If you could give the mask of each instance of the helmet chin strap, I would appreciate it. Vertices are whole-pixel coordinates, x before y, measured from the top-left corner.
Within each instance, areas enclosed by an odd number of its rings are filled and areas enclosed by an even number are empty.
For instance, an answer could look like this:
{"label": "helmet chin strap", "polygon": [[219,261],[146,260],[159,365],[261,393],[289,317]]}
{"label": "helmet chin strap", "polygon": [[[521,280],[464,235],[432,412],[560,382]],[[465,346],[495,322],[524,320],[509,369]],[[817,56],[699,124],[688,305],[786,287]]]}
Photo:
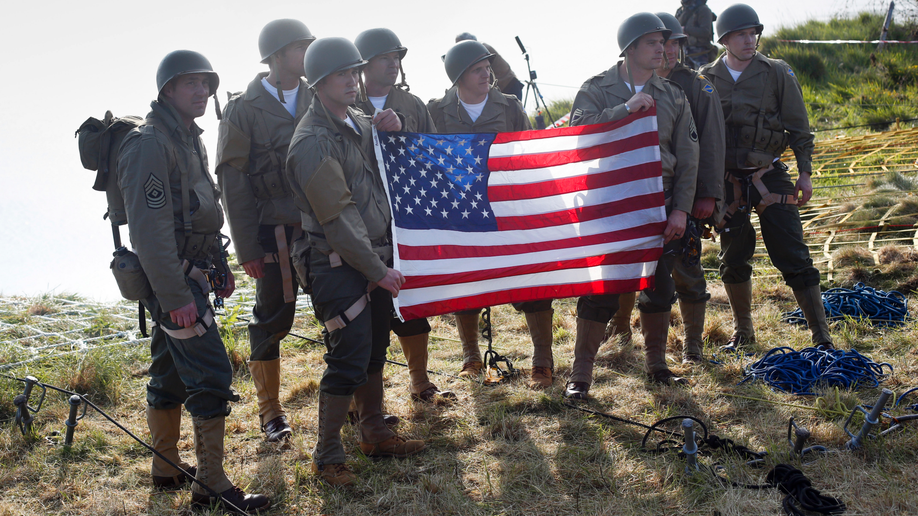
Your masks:
{"label": "helmet chin strap", "polygon": [[760,39],[761,35],[757,33],[756,38],[756,44],[755,48],[756,52],[754,52],[752,56],[751,55],[748,59],[744,59],[732,52],[729,48],[725,46],[727,52],[739,61],[748,61],[754,58],[757,53],[758,48],[760,43]]}

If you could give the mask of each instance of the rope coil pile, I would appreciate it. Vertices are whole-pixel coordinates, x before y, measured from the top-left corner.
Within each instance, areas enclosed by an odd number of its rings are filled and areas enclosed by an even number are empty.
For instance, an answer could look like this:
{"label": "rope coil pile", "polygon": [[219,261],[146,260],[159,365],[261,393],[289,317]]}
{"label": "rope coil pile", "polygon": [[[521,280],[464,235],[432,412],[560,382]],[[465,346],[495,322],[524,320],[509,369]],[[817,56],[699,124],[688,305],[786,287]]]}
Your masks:
{"label": "rope coil pile", "polygon": [[[908,304],[906,296],[897,291],[888,292],[867,286],[862,283],[857,283],[852,289],[842,288],[833,288],[822,293],[822,298],[826,313],[827,320],[840,320],[849,317],[857,319],[867,319],[873,324],[881,326],[903,326],[908,318]],[[800,308],[783,314],[782,320],[791,324],[807,324],[802,311]]]}
{"label": "rope coil pile", "polygon": [[876,388],[893,373],[893,367],[888,363],[877,363],[855,351],[831,350],[827,351],[811,348],[798,351],[788,347],[779,347],[771,350],[762,358],[746,368],[745,376],[740,384],[750,381],[761,380],[773,389],[798,395],[815,395],[813,390],[816,386],[839,387],[847,389]]}

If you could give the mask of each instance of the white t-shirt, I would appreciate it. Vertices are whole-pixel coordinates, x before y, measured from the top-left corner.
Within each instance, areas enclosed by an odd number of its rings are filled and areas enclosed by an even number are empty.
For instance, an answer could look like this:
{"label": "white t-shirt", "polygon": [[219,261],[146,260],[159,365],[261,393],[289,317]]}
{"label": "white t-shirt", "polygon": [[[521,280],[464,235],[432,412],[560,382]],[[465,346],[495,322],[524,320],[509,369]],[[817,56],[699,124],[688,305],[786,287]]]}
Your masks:
{"label": "white t-shirt", "polygon": [[[642,92],[644,85],[638,85],[640,86],[635,86],[634,89],[635,94],[638,93]],[[627,87],[630,92],[631,90],[631,84],[626,81],[623,81]]]}
{"label": "white t-shirt", "polygon": [[736,82],[742,73],[742,71],[738,71],[734,70],[728,66],[727,66],[725,61],[725,66],[735,82]]}
{"label": "white t-shirt", "polygon": [[475,104],[470,104],[465,102],[460,99],[460,103],[465,109],[474,123],[481,114],[486,103],[488,99],[487,96],[482,102]]}
{"label": "white t-shirt", "polygon": [[[299,84],[296,88],[289,90],[283,90],[283,94],[285,102],[282,103],[290,114],[295,117],[297,101],[296,101],[299,88]],[[278,95],[276,86],[269,83],[265,76],[262,80],[262,86],[280,102],[280,96]]]}
{"label": "white t-shirt", "polygon": [[383,110],[387,99],[387,95],[379,97],[368,96],[368,99],[374,107],[378,110]]}

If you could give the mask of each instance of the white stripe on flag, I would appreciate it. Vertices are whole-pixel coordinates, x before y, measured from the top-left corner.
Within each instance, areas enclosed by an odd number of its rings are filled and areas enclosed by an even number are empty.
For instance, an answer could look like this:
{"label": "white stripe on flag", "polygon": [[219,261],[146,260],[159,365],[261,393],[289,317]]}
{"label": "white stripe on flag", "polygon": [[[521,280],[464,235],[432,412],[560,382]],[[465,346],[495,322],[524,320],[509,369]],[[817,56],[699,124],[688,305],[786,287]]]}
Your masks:
{"label": "white stripe on flag", "polygon": [[633,197],[661,192],[663,188],[661,177],[654,177],[617,185],[532,199],[509,201],[491,202],[492,210],[496,217],[529,216],[600,205],[612,202],[624,202]]}
{"label": "white stripe on flag", "polygon": [[408,276],[419,276],[449,274],[457,274],[476,271],[484,271],[498,268],[522,266],[583,258],[627,251],[658,248],[662,242],[662,236],[656,235],[636,239],[569,248],[555,249],[518,254],[482,257],[429,260],[412,260],[401,258],[401,272]]}
{"label": "white stripe on flag", "polygon": [[657,117],[649,116],[637,120],[617,129],[595,134],[560,136],[530,140],[523,140],[496,144],[492,144],[489,154],[490,158],[515,156],[527,154],[536,154],[587,148],[612,142],[623,140],[640,134],[657,131]]}
{"label": "white stripe on flag", "polygon": [[522,288],[557,285],[564,286],[591,282],[635,279],[653,275],[657,262],[655,261],[615,265],[606,265],[587,268],[560,270],[530,274],[451,285],[447,285],[401,290],[398,298],[401,306],[410,306],[462,297]]}
{"label": "white stripe on flag", "polygon": [[606,172],[639,165],[660,161],[660,155],[659,146],[641,148],[604,158],[570,163],[558,166],[508,171],[491,171],[488,182],[489,186],[528,184]]}
{"label": "white stripe on flag", "polygon": [[[619,215],[562,226],[522,230],[514,230],[479,232],[473,234],[472,240],[476,246],[503,246],[557,240],[576,237],[597,235],[666,220],[664,206],[656,206]],[[417,230],[398,228],[399,244],[416,247],[427,246],[453,245],[469,241],[469,233],[449,230],[421,229]]]}

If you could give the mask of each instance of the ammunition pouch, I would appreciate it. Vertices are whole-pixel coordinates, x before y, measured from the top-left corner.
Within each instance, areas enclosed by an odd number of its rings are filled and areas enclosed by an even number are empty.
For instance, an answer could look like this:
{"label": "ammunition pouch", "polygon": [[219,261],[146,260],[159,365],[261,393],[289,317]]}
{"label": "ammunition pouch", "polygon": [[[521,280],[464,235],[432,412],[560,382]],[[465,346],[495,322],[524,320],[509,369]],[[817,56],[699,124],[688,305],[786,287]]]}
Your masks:
{"label": "ammunition pouch", "polygon": [[124,299],[135,301],[146,299],[153,294],[152,288],[136,254],[123,247],[114,252],[114,257],[110,265],[113,274],[121,294]]}
{"label": "ammunition pouch", "polygon": [[[789,143],[789,135],[784,131],[774,131],[761,127],[742,125],[726,125],[725,130],[726,148],[749,149],[757,153],[767,153],[770,157],[769,162],[775,157],[779,157],[786,149]],[[760,166],[750,162],[747,166]]]}
{"label": "ammunition pouch", "polygon": [[[268,200],[289,197],[291,193],[284,171],[284,164],[279,164],[277,168],[259,173],[253,173],[248,175],[254,196],[260,200]],[[268,150],[272,153],[273,157],[273,151]]]}
{"label": "ammunition pouch", "polygon": [[176,232],[177,247],[180,257],[192,262],[205,261],[210,262],[212,259],[212,253],[214,244],[220,233],[202,234],[191,234],[187,236],[179,232]]}

